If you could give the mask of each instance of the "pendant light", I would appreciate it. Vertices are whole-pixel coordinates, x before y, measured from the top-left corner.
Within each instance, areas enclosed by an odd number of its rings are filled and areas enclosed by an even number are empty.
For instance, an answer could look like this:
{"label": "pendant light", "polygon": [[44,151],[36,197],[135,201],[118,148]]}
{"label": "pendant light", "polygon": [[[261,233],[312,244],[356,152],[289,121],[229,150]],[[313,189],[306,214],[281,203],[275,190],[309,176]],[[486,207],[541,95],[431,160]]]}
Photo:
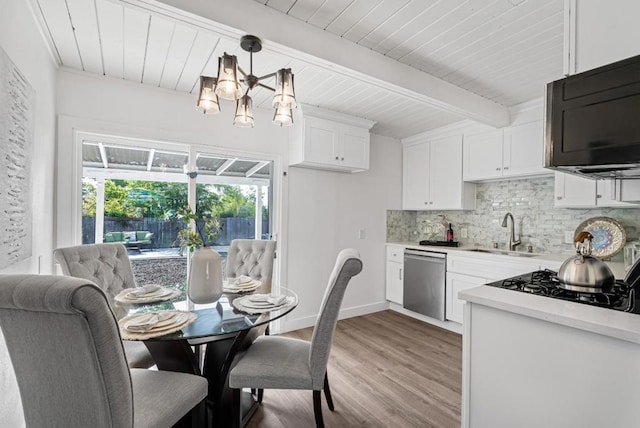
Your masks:
{"label": "pendant light", "polygon": [[[293,124],[293,116],[292,109],[297,107],[294,88],[294,76],[290,68],[284,69],[259,77],[253,74],[253,53],[262,50],[262,43],[260,39],[251,35],[246,35],[241,38],[241,48],[250,53],[250,63],[249,74],[245,73],[238,64],[237,57],[226,53],[218,59],[218,74],[216,78],[201,75],[200,82],[200,92],[197,104],[197,108],[205,113],[216,113],[220,112],[219,98],[236,101],[236,110],[233,124],[240,127],[254,127],[252,108],[252,100],[248,93],[255,87],[259,86],[274,92],[272,106],[275,110],[273,123],[280,126],[288,126]],[[262,81],[275,77],[275,88],[265,85]],[[237,78],[240,73],[242,79]]]}

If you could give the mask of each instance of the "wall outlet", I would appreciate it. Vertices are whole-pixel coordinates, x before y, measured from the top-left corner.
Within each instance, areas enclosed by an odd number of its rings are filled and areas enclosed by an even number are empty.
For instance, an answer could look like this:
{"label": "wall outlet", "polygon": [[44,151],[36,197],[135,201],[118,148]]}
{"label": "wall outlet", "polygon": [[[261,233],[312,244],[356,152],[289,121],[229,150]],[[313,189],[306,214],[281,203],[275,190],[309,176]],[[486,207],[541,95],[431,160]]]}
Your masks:
{"label": "wall outlet", "polygon": [[363,228],[358,230],[358,239],[365,239],[366,237],[366,229]]}
{"label": "wall outlet", "polygon": [[461,228],[460,229],[460,237],[462,238],[466,238],[468,237],[467,228],[463,227]]}
{"label": "wall outlet", "polygon": [[564,234],[564,242],[568,244],[572,244],[574,243],[573,238],[574,240],[574,232],[572,231],[565,231]]}

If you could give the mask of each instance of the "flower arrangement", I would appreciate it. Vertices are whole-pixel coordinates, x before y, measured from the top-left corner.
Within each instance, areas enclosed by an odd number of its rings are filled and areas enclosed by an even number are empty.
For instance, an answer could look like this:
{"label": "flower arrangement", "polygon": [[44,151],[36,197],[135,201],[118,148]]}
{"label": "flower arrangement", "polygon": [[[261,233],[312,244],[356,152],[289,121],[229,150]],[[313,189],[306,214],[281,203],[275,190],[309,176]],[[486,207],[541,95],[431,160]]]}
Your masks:
{"label": "flower arrangement", "polygon": [[[200,216],[190,208],[188,204],[178,210],[177,217],[189,226],[178,230],[176,241],[179,245],[181,255],[187,247],[191,253],[196,249],[203,247],[207,247],[220,232],[222,229],[222,223],[218,217],[207,215]],[[195,221],[196,229],[195,232],[190,226],[191,221]]]}

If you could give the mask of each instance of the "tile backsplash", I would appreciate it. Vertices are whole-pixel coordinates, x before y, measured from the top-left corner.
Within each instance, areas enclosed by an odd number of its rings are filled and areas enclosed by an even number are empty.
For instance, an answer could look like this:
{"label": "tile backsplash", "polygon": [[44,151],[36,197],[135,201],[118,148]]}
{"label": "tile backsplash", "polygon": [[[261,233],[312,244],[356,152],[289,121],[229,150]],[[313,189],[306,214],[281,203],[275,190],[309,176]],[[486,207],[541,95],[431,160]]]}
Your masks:
{"label": "tile backsplash", "polygon": [[[602,216],[614,218],[623,226],[627,235],[627,241],[637,239],[640,226],[640,208],[618,208],[562,209],[553,207],[554,189],[554,181],[553,177],[531,179],[509,180],[477,184],[476,190],[476,209],[472,211],[409,211],[391,210],[387,211],[387,241],[416,242],[423,239],[443,240],[445,236],[445,223],[452,222],[455,239],[465,245],[476,245],[489,247],[496,241],[501,248],[505,248],[509,239],[510,223],[508,228],[501,227],[503,218],[508,211],[515,219],[516,236],[520,235],[522,248],[532,244],[534,252],[572,253],[573,245],[564,243],[564,231],[573,232],[579,224],[588,218]],[[467,237],[462,239],[460,231],[462,227],[467,229]],[[620,254],[613,259],[621,258]]]}

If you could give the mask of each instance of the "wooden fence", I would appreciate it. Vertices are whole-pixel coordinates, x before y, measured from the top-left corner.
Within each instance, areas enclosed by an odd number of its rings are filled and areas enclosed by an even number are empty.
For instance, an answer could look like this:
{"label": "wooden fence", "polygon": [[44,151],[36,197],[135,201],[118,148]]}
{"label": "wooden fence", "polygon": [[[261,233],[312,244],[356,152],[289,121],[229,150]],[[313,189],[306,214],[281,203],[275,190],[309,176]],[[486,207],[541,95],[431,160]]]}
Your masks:
{"label": "wooden fence", "polygon": [[[179,220],[170,221],[154,218],[123,218],[105,217],[104,222],[104,233],[124,231],[148,231],[153,233],[153,239],[152,248],[168,248],[177,246],[176,239],[178,230],[184,228],[185,224]],[[231,217],[221,219],[222,229],[212,245],[228,245],[232,239],[253,239],[255,231],[255,217]],[[95,243],[95,217],[82,217],[82,228],[83,244]],[[269,223],[268,218],[263,218],[262,231],[262,238],[269,238]]]}

